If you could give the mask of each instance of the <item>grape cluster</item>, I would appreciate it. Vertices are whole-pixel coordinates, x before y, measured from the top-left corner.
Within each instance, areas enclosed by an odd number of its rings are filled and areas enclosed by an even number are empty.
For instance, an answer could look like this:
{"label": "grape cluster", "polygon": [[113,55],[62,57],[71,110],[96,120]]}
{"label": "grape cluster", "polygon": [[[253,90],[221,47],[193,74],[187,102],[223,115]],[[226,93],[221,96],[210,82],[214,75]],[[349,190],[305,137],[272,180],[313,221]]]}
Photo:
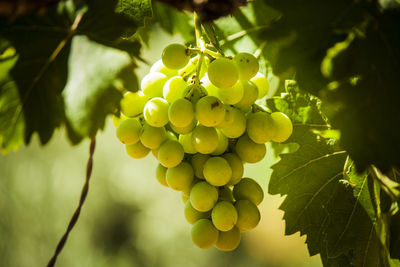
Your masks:
{"label": "grape cluster", "polygon": [[280,112],[269,113],[254,104],[257,99],[261,99],[267,94],[269,85],[265,77],[260,73],[257,59],[249,53],[240,53],[232,58],[204,56],[203,52],[191,58],[188,48],[180,44],[170,44],[164,49],[161,59],[152,66],[150,72],[141,80],[141,90],[137,92],[127,92],[121,101],[121,117],[114,117],[117,137],[125,144],[127,154],[136,159],[145,157],[151,151],[159,163],[156,170],[156,177],[161,184],[174,190],[182,192],[182,198],[185,204],[184,214],[188,222],[192,225],[192,240],[199,248],[208,248],[214,245],[221,250],[227,251],[234,250],[240,243],[241,233],[256,227],[260,220],[260,213],[258,207],[264,197],[262,189],[257,182],[250,178],[243,178],[244,163],[254,163],[263,159],[266,153],[266,141],[283,142],[292,134],[292,123],[287,116]]}

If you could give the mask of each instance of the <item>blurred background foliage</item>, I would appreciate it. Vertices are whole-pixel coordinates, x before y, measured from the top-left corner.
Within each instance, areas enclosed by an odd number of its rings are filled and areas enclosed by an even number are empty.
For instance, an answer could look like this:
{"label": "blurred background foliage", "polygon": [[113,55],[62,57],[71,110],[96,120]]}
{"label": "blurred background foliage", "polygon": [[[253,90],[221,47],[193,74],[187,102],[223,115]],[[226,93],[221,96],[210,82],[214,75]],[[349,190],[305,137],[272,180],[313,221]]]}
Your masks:
{"label": "blurred background foliage", "polygon": [[[321,266],[319,256],[309,257],[304,242],[305,238],[298,235],[284,236],[283,211],[277,210],[283,198],[268,195],[266,191],[271,165],[278,160],[270,148],[263,162],[246,166],[245,175],[256,179],[262,186],[265,191],[265,199],[261,205],[262,219],[257,228],[243,235],[243,239],[238,249],[233,252],[221,252],[214,248],[206,250],[199,249],[191,243],[190,231],[191,227],[184,218],[181,195],[160,185],[155,178],[156,161],[151,155],[141,160],[134,160],[125,154],[124,147],[116,138],[114,127],[109,117],[105,130],[97,135],[97,146],[94,159],[94,169],[88,198],[76,227],[73,231],[58,261],[56,266],[114,266],[119,267],[144,266],[247,266],[251,267],[262,266]],[[59,239],[65,230],[71,216],[78,203],[81,188],[83,184],[89,145],[88,140],[73,148],[66,140],[64,132],[59,130],[47,146],[41,147],[36,135],[29,147],[22,147],[16,152],[0,156],[0,266],[13,267],[26,267],[45,266],[52,254]],[[148,63],[140,63],[137,73],[140,79],[149,69],[151,64],[160,58],[161,52],[165,45],[172,42],[185,42],[181,35],[171,35],[155,24],[148,24],[152,29],[146,36],[148,44],[142,51],[142,56]]]}

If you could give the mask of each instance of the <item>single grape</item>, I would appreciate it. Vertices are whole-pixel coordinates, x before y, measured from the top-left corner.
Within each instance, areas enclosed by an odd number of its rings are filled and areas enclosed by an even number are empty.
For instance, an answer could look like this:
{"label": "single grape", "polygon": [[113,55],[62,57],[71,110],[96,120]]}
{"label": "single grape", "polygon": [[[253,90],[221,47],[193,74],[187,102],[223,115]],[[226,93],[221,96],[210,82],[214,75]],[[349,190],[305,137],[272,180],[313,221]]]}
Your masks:
{"label": "single grape", "polygon": [[228,148],[229,142],[228,138],[224,135],[223,135],[221,131],[217,130],[218,136],[218,145],[216,149],[210,154],[213,155],[220,155],[224,153],[227,149]]}
{"label": "single grape", "polygon": [[122,143],[127,144],[133,144],[138,142],[140,133],[142,127],[140,123],[137,119],[133,118],[129,118],[119,123],[116,129],[116,133],[117,137]]}
{"label": "single grape", "polygon": [[206,154],[202,154],[198,153],[191,158],[191,163],[194,170],[194,172],[195,176],[201,179],[204,179],[203,171],[205,162],[210,158],[210,156]]}
{"label": "single grape", "polygon": [[247,117],[247,133],[250,139],[256,143],[263,144],[271,140],[275,133],[274,122],[270,114],[264,112],[258,111],[260,112],[252,113]]}
{"label": "single grape", "polygon": [[208,73],[209,80],[216,86],[220,88],[227,88],[231,87],[238,81],[239,75],[238,67],[234,61],[230,59],[221,57],[216,59],[209,64]]}
{"label": "single grape", "polygon": [[163,87],[166,82],[169,78],[164,74],[157,72],[151,72],[144,76],[141,82],[141,89],[144,95],[145,95],[149,98],[160,97],[162,97],[163,93]]}
{"label": "single grape", "polygon": [[283,142],[287,140],[291,135],[293,131],[293,125],[289,117],[288,117],[284,114],[280,112],[273,112],[271,115],[272,118],[275,126],[275,133],[273,137],[272,138],[273,141],[278,142]]}
{"label": "single grape", "polygon": [[194,223],[200,219],[206,219],[210,217],[211,213],[210,211],[206,212],[200,212],[193,208],[190,201],[187,201],[185,205],[184,212],[185,217],[188,222],[193,225]]}
{"label": "single grape", "polygon": [[236,84],[229,88],[218,88],[217,93],[217,97],[226,104],[228,104],[232,105],[237,103],[240,102],[243,97],[244,93],[244,89],[243,84],[242,82],[237,82]]}
{"label": "single grape", "polygon": [[163,64],[162,59],[160,59],[154,63],[150,69],[150,72],[159,72],[164,74],[168,77],[178,76],[178,70],[175,70],[168,68]]}
{"label": "single grape", "polygon": [[258,90],[256,86],[253,82],[246,80],[239,80],[242,84],[243,88],[243,96],[241,100],[237,103],[234,106],[242,110],[246,110],[250,108],[254,103],[258,96]]}
{"label": "single grape", "polygon": [[243,52],[236,54],[234,58],[233,59],[237,65],[238,66],[239,74],[239,78],[241,79],[248,80],[255,76],[257,73],[259,68],[259,64],[256,58],[252,54],[244,52]]}
{"label": "single grape", "polygon": [[218,144],[218,135],[216,129],[212,127],[206,127],[202,125],[197,125],[193,131],[192,134],[192,141],[195,148],[198,152],[205,154],[207,154],[211,153],[217,148]]}
{"label": "single grape", "polygon": [[149,153],[150,151],[151,150],[146,147],[139,141],[139,142],[133,144],[125,145],[126,150],[127,154],[133,158],[138,159],[146,157]]}
{"label": "single grape", "polygon": [[178,140],[181,144],[183,148],[185,153],[191,154],[195,154],[197,152],[194,146],[193,147],[192,138],[192,133],[187,133],[189,134],[180,134]]}
{"label": "single grape", "polygon": [[185,88],[183,95],[184,98],[188,99],[194,104],[196,104],[199,99],[207,95],[207,92],[203,86],[194,84],[191,84]]}
{"label": "single grape", "polygon": [[153,127],[146,123],[146,124],[143,125],[140,135],[140,140],[144,146],[151,149],[155,149],[159,147],[164,141],[166,138],[166,131],[164,127]]}
{"label": "single grape", "polygon": [[223,121],[219,124],[215,126],[215,127],[220,129],[225,128],[232,124],[234,120],[234,112],[233,110],[234,108],[228,105],[225,105],[225,115]]}
{"label": "single grape", "polygon": [[242,178],[240,182],[235,185],[233,189],[233,195],[236,200],[241,200],[245,199],[249,200],[255,204],[255,205],[259,205],[262,201],[264,197],[264,195],[263,191],[261,187],[257,182],[252,179],[248,178]]}
{"label": "single grape", "polygon": [[177,141],[167,139],[163,144],[159,147],[157,156],[160,163],[164,166],[168,168],[170,168],[174,167],[178,165],[182,162],[184,155],[184,151],[182,145]]}
{"label": "single grape", "polygon": [[188,100],[183,98],[180,98],[176,100],[169,106],[168,113],[168,117],[171,124],[175,126],[183,128],[191,124],[194,119],[194,108],[192,103]]}
{"label": "single grape", "polygon": [[171,78],[164,84],[163,89],[163,97],[170,103],[171,103],[178,99],[183,97],[184,95],[185,90],[188,85],[187,83],[182,77],[178,76],[175,76]]}
{"label": "single grape", "polygon": [[232,170],[229,164],[224,158],[220,157],[211,157],[205,162],[203,172],[206,181],[215,186],[221,186],[225,185],[231,180],[232,174]]}
{"label": "single grape", "polygon": [[138,92],[126,92],[120,102],[121,109],[121,113],[126,116],[129,117],[134,117],[142,113],[145,105],[149,98],[146,96],[140,91]]}
{"label": "single grape", "polygon": [[179,69],[185,67],[188,63],[190,58],[186,51],[187,51],[187,47],[181,44],[173,43],[164,48],[161,58],[164,65],[169,68],[172,69]]}
{"label": "single grape", "polygon": [[225,232],[219,232],[219,236],[216,244],[215,245],[219,250],[226,251],[232,251],[238,247],[240,243],[241,239],[241,234],[240,230],[236,227],[234,227],[230,230]]}
{"label": "single grape", "polygon": [[254,76],[251,80],[257,87],[258,91],[258,95],[257,99],[260,99],[264,97],[268,93],[269,89],[269,83],[265,76],[262,73],[258,72],[255,77]]}
{"label": "single grape", "polygon": [[175,133],[171,131],[167,131],[167,139],[175,141],[178,141],[178,138]]}
{"label": "single grape", "polygon": [[232,177],[228,184],[229,185],[234,185],[238,183],[242,178],[244,171],[244,167],[241,159],[234,153],[228,153],[221,156],[229,163],[229,164],[232,170]]}
{"label": "single grape", "polygon": [[144,117],[147,123],[152,126],[155,127],[161,127],[167,124],[168,122],[168,111],[169,105],[168,103],[165,99],[158,97],[154,98],[153,98],[146,103],[144,110]]}
{"label": "single grape", "polygon": [[226,185],[226,186],[219,187],[219,201],[225,201],[232,202],[233,204],[234,200],[232,190]]}
{"label": "single grape", "polygon": [[240,136],[245,132],[246,128],[246,118],[243,112],[239,110],[236,108],[232,108],[231,112],[233,117],[233,122],[227,126],[221,129],[222,132],[226,137],[231,138],[236,138]]}
{"label": "single grape", "polygon": [[160,164],[158,164],[156,170],[156,177],[157,179],[160,184],[166,187],[168,187],[167,181],[166,180],[166,176],[167,168],[163,166]]}
{"label": "single grape", "polygon": [[183,189],[182,192],[183,193],[187,196],[189,197],[190,195],[191,190],[195,184],[196,184],[202,180],[200,179],[199,179],[195,177],[193,178],[195,179],[193,179],[191,184]]}
{"label": "single grape", "polygon": [[171,128],[175,133],[180,134],[187,134],[191,132],[193,130],[197,123],[198,122],[194,119],[188,126],[182,127],[178,127],[170,123],[169,124]]}
{"label": "single grape", "polygon": [[168,186],[174,190],[181,191],[182,191],[190,186],[193,180],[194,176],[193,169],[191,165],[189,163],[185,162],[181,162],[180,164],[175,167],[169,168],[168,169],[166,175],[166,179]]}
{"label": "single grape", "polygon": [[266,148],[265,144],[258,144],[252,141],[247,135],[243,135],[243,136],[239,138],[236,144],[236,151],[237,155],[241,158],[243,162],[251,163],[255,163],[261,161],[264,157],[266,153]]}
{"label": "single grape", "polygon": [[223,121],[225,116],[225,108],[221,101],[217,98],[213,96],[206,96],[199,99],[195,107],[195,112],[196,118],[199,122],[201,124],[207,127],[212,127],[217,125]]}
{"label": "single grape", "polygon": [[218,199],[218,190],[213,186],[206,182],[199,182],[192,187],[190,194],[190,200],[193,207],[197,210],[202,212],[206,212],[212,209],[217,201]]}
{"label": "single grape", "polygon": [[193,243],[200,248],[205,249],[211,247],[217,243],[219,233],[210,220],[206,219],[200,219],[193,225],[191,233]]}
{"label": "single grape", "polygon": [[201,84],[206,90],[208,95],[217,97],[218,95],[218,87],[212,84],[208,77],[208,74],[204,74],[206,75],[201,79]]}
{"label": "single grape", "polygon": [[234,206],[231,202],[225,201],[221,201],[216,204],[212,210],[211,215],[212,221],[214,225],[218,230],[223,231],[228,231],[232,229],[236,223],[238,218],[238,214]]}
{"label": "single grape", "polygon": [[236,227],[242,232],[255,228],[258,224],[261,218],[260,212],[255,204],[254,204],[249,200],[240,200],[236,202],[235,207],[237,211],[238,215],[237,224],[236,222]]}

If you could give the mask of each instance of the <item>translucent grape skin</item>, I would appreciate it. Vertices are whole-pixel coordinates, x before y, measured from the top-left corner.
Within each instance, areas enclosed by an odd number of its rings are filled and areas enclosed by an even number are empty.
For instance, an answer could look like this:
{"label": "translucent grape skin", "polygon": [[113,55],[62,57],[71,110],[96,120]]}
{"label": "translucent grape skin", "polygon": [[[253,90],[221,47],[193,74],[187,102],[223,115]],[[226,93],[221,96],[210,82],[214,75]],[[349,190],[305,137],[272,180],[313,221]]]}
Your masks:
{"label": "translucent grape skin", "polygon": [[205,162],[210,158],[210,156],[206,154],[202,154],[198,153],[191,158],[191,163],[194,170],[194,172],[195,176],[201,179],[204,179],[204,173],[203,175],[204,166]]}
{"label": "translucent grape skin", "polygon": [[234,114],[233,110],[234,108],[228,105],[225,105],[225,114],[224,118],[221,123],[215,126],[217,128],[221,129],[227,127],[233,123],[234,119]]}
{"label": "translucent grape skin", "polygon": [[174,167],[181,163],[184,157],[184,151],[182,146],[178,141],[172,140],[167,139],[159,148],[157,153],[159,162],[165,167],[170,168]]}
{"label": "translucent grape skin", "polygon": [[209,64],[208,73],[208,77],[212,84],[213,84],[217,87],[222,88],[228,88],[233,86],[238,81],[239,75],[238,67],[234,61],[227,58],[220,57],[216,59]]}
{"label": "translucent grape skin", "polygon": [[126,116],[129,117],[134,117],[142,113],[145,105],[149,98],[146,96],[140,91],[138,92],[126,92],[120,102],[121,109],[121,113]]}
{"label": "translucent grape skin", "polygon": [[172,77],[164,84],[163,89],[163,97],[170,103],[171,103],[180,98],[182,98],[186,88],[188,86],[187,82],[181,77],[179,76],[176,76]]}
{"label": "translucent grape skin", "polygon": [[171,124],[178,127],[182,127],[182,128],[190,125],[194,119],[194,108],[192,103],[188,100],[183,98],[180,98],[171,103],[168,110],[168,117]]}
{"label": "translucent grape skin", "polygon": [[221,129],[222,133],[227,137],[230,138],[236,138],[240,136],[245,132],[246,128],[246,118],[242,111],[241,111],[236,108],[232,108],[231,112],[233,117],[233,122],[227,126]]}
{"label": "translucent grape skin", "polygon": [[237,154],[242,160],[243,161],[249,163],[255,163],[261,161],[264,157],[266,153],[266,148],[265,144],[258,144],[252,141],[247,135],[243,135],[243,136],[239,138],[236,144],[235,149]]}
{"label": "translucent grape skin", "polygon": [[164,99],[159,97],[154,97],[156,98],[153,98],[147,102],[144,108],[144,117],[147,123],[152,126],[155,127],[161,127],[167,124],[169,119],[168,118],[168,110],[169,106],[168,102]]}
{"label": "translucent grape skin", "polygon": [[169,69],[163,64],[162,59],[160,59],[154,63],[150,69],[149,73],[150,72],[158,72],[162,73],[168,77],[178,76],[178,70]]}
{"label": "translucent grape skin", "polygon": [[247,134],[251,140],[258,144],[263,144],[271,140],[275,134],[275,127],[274,122],[270,114],[260,111],[250,114],[247,119]]}
{"label": "translucent grape skin", "polygon": [[199,99],[196,104],[195,108],[195,112],[196,118],[199,122],[201,124],[207,127],[212,127],[217,125],[222,122],[225,116],[225,108],[221,101],[217,98],[213,96],[206,96]]}
{"label": "translucent grape skin", "polygon": [[257,87],[258,91],[258,95],[257,99],[260,99],[267,95],[269,91],[269,83],[265,76],[261,73],[259,72],[249,81],[252,81]]}
{"label": "translucent grape skin", "polygon": [[168,186],[174,190],[178,191],[182,191],[190,186],[193,180],[194,176],[193,169],[191,165],[189,163],[185,162],[181,162],[180,164],[175,167],[169,168],[168,169],[166,173],[166,179]]}
{"label": "translucent grape skin", "polygon": [[287,140],[291,135],[293,131],[293,125],[290,119],[284,114],[280,112],[273,112],[271,115],[272,118],[275,126],[275,133],[273,137],[272,138],[273,141],[278,142],[283,142]]}
{"label": "translucent grape skin", "polygon": [[205,249],[211,247],[216,244],[216,243],[218,239],[219,233],[210,220],[206,219],[200,219],[193,225],[191,233],[193,243],[200,248]]}
{"label": "translucent grape skin", "polygon": [[240,182],[234,186],[233,191],[233,195],[236,200],[242,200],[246,199],[251,201],[253,204],[258,205],[263,201],[264,195],[263,191],[261,187],[257,182],[252,179],[248,178],[242,178]]}
{"label": "translucent grape skin", "polygon": [[149,154],[150,150],[150,149],[146,147],[145,147],[140,141],[133,144],[127,145],[125,145],[125,146],[127,154],[133,158],[138,159],[144,158],[145,157]]}
{"label": "translucent grape skin", "polygon": [[129,118],[129,119],[124,120],[119,123],[116,129],[116,133],[117,137],[122,143],[127,144],[133,144],[138,142],[139,140],[140,132],[142,127],[140,123],[137,119],[133,118]]}
{"label": "translucent grape skin", "polygon": [[183,148],[185,153],[190,154],[194,154],[197,152],[194,146],[193,147],[192,138],[192,133],[187,133],[189,134],[180,134],[178,140],[181,144]]}
{"label": "translucent grape skin", "polygon": [[207,154],[211,153],[217,148],[218,144],[218,134],[215,128],[211,127],[206,127],[202,125],[197,125],[195,129],[193,130],[192,135],[192,139],[193,145],[197,151],[203,154]]}
{"label": "translucent grape skin", "polygon": [[251,107],[251,105],[253,105],[256,100],[258,96],[258,90],[256,86],[253,82],[246,80],[239,80],[242,84],[243,88],[243,96],[241,100],[233,106],[245,111]]}
{"label": "translucent grape skin", "polygon": [[237,224],[236,222],[236,227],[242,232],[255,228],[258,224],[261,218],[260,213],[260,212],[255,204],[254,204],[249,200],[240,200],[236,202],[235,207],[237,211],[238,215]]}
{"label": "translucent grape skin", "polygon": [[166,82],[169,78],[167,76],[161,73],[157,72],[151,72],[144,76],[141,82],[141,89],[144,95],[146,95],[148,98],[161,97],[163,96],[163,87]]}
{"label": "translucent grape skin", "polygon": [[184,45],[176,43],[174,43],[165,47],[162,53],[162,54],[161,58],[163,63],[167,68],[174,69],[180,69],[184,67],[188,64],[190,58],[187,53],[186,54],[187,49]]}
{"label": "translucent grape skin", "polygon": [[213,155],[220,155],[224,153],[227,149],[229,145],[229,141],[227,137],[224,135],[223,135],[221,131],[217,130],[218,138],[218,143],[217,148],[210,154]]}
{"label": "translucent grape skin", "polygon": [[220,157],[211,157],[206,161],[204,165],[203,174],[207,182],[208,182],[212,185],[217,186],[221,186],[225,185],[231,180],[232,174],[232,170],[229,164],[224,158]]}
{"label": "translucent grape skin", "polygon": [[259,65],[258,61],[252,54],[244,52],[243,52],[236,54],[233,59],[234,60],[238,67],[239,73],[239,78],[242,79],[248,80],[255,76],[257,73],[259,69]]}
{"label": "translucent grape skin", "polygon": [[191,132],[195,127],[197,123],[198,122],[194,119],[190,124],[184,127],[178,127],[170,123],[171,124],[169,124],[171,128],[175,133],[180,134],[187,134]]}
{"label": "translucent grape skin", "polygon": [[204,87],[207,92],[207,93],[209,96],[213,96],[218,97],[218,90],[220,89],[213,84],[212,84],[208,77],[208,74],[204,74],[206,75],[201,79],[201,83],[203,87]]}
{"label": "translucent grape skin", "polygon": [[242,179],[244,171],[244,167],[242,162],[238,155],[234,153],[227,153],[221,156],[223,157],[223,158],[227,160],[227,161],[231,167],[232,171],[232,177],[228,184],[229,185],[234,185],[236,184]]}
{"label": "translucent grape skin", "polygon": [[197,210],[202,212],[206,212],[212,209],[216,203],[218,199],[218,191],[215,187],[211,185],[206,182],[199,182],[192,187],[190,194],[190,200],[193,207]]}
{"label": "translucent grape skin", "polygon": [[205,219],[210,217],[211,213],[210,211],[208,212],[200,212],[193,208],[190,201],[187,201],[185,205],[184,212],[185,217],[188,222],[193,225],[194,223],[200,219]]}
{"label": "translucent grape skin", "polygon": [[166,181],[166,176],[167,168],[163,166],[160,164],[158,164],[156,170],[156,177],[157,179],[160,184],[166,187],[168,187],[168,185]]}
{"label": "translucent grape skin", "polygon": [[237,103],[240,102],[243,97],[244,93],[244,90],[243,85],[241,82],[237,82],[236,84],[229,88],[218,88],[217,92],[217,96],[220,100],[226,104],[228,104],[232,105]]}
{"label": "translucent grape skin", "polygon": [[147,124],[144,124],[141,130],[140,135],[140,140],[144,146],[150,149],[155,149],[157,148],[165,141],[166,137],[166,131],[164,127],[154,127]]}
{"label": "translucent grape skin", "polygon": [[232,203],[227,201],[221,201],[216,204],[212,210],[211,215],[212,221],[214,225],[218,230],[223,231],[228,231],[232,229],[235,225],[238,219],[238,215],[237,211]]}
{"label": "translucent grape skin", "polygon": [[225,232],[219,232],[219,236],[217,241],[215,245],[219,250],[224,251],[232,251],[238,247],[240,243],[241,239],[241,234],[240,230],[236,227],[234,227],[230,230]]}

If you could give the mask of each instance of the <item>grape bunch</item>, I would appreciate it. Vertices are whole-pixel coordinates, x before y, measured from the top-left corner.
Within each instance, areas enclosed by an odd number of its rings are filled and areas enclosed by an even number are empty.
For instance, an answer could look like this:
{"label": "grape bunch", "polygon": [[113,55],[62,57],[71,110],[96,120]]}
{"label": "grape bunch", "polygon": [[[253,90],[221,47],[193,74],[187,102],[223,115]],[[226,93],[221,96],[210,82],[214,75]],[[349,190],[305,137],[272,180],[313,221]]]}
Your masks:
{"label": "grape bunch", "polygon": [[[255,105],[255,101],[262,98],[267,94],[269,87],[267,79],[259,71],[259,64],[256,58],[248,53],[239,53],[232,58],[212,55],[203,50],[190,49],[180,44],[170,44],[164,49],[161,59],[152,66],[149,73],[141,80],[141,90],[137,92],[126,92],[121,102],[121,116],[114,116],[117,137],[125,145],[127,154],[136,159],[143,158],[151,152],[159,162],[156,171],[156,177],[161,184],[174,190],[182,192],[182,198],[185,205],[184,214],[188,222],[193,225],[191,234],[194,244],[201,248],[208,248],[214,245],[219,249],[225,251],[234,250],[240,243],[241,233],[256,227],[260,220],[260,213],[258,207],[264,197],[262,187],[254,180],[243,176],[245,163],[256,163],[263,159],[266,153],[266,141],[282,142],[288,139],[293,129],[291,121],[285,114],[278,112],[268,113],[261,106]],[[197,55],[192,57],[190,51]]]}

